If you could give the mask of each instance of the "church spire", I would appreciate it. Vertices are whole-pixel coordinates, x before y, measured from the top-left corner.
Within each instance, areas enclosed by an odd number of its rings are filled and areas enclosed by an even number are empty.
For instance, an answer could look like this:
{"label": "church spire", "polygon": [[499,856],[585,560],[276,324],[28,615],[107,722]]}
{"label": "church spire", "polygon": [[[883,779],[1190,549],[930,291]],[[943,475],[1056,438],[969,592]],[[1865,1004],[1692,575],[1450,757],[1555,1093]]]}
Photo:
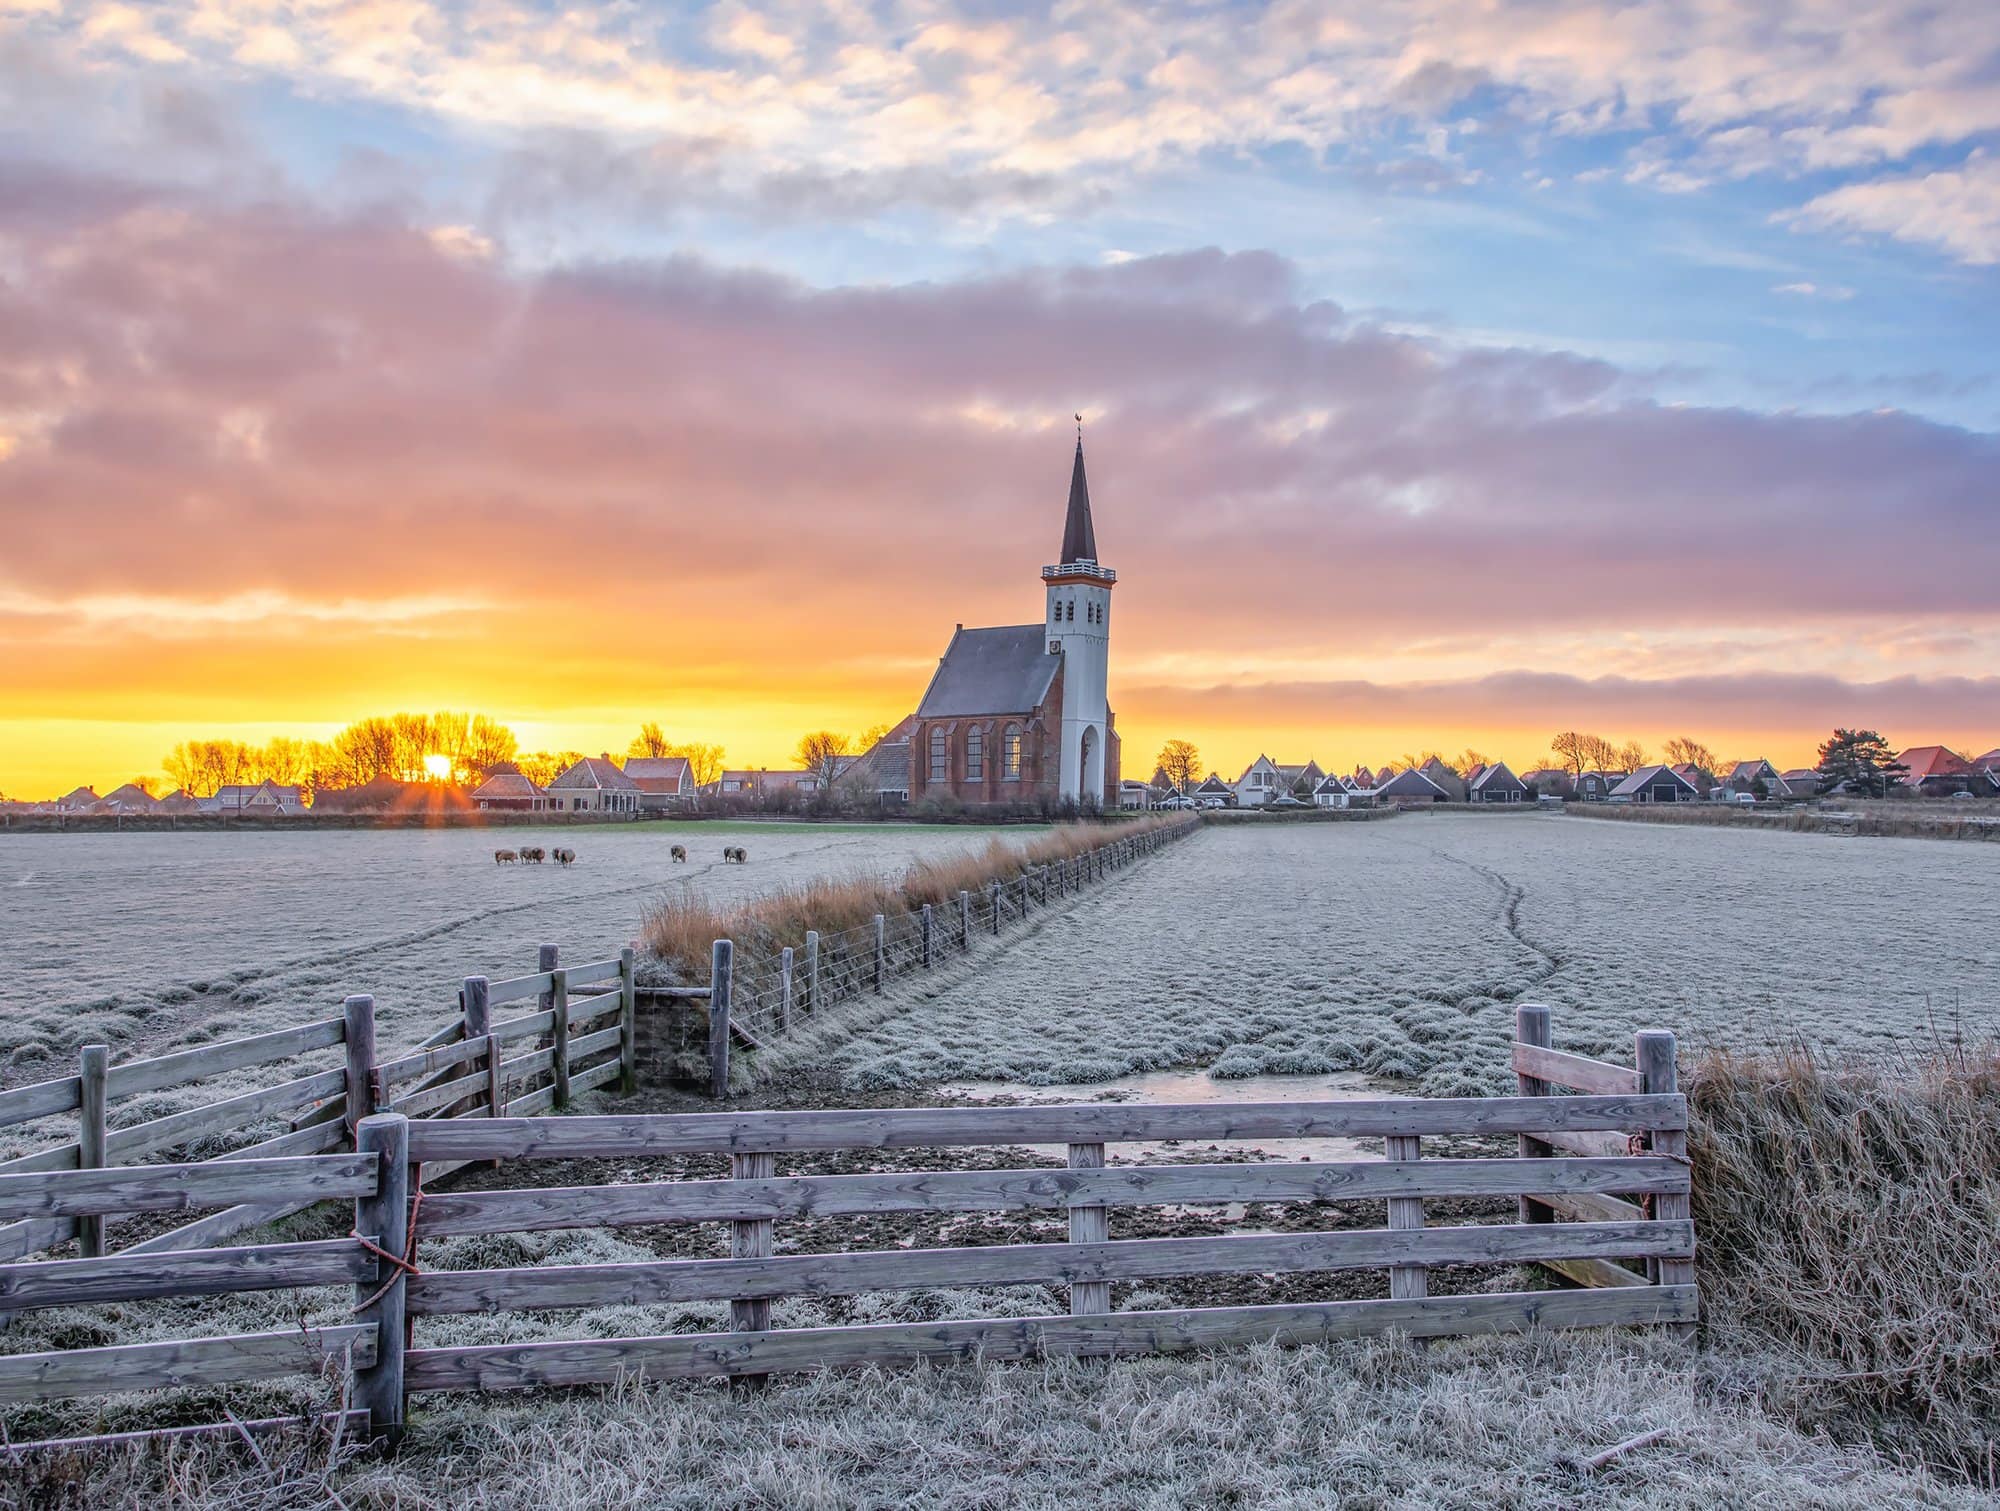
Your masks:
{"label": "church spire", "polygon": [[1097,556],[1089,499],[1080,431],[1079,426],[1060,562],[1066,564],[1081,562],[1096,562]]}

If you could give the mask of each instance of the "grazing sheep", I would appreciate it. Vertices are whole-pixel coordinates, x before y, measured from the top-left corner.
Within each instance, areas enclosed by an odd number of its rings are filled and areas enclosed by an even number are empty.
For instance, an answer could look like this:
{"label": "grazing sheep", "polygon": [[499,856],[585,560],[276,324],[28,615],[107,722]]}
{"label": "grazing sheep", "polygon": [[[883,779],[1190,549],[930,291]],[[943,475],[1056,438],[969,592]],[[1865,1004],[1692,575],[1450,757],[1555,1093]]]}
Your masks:
{"label": "grazing sheep", "polygon": [[725,861],[740,864],[747,863],[747,851],[742,847],[725,847],[724,855]]}
{"label": "grazing sheep", "polygon": [[676,843],[670,850],[671,860],[676,863],[686,862],[687,858],[687,852],[685,846]]}
{"label": "grazing sheep", "polygon": [[522,848],[520,852],[521,860],[528,863],[539,864],[543,863],[547,857],[547,851],[541,847]]}
{"label": "grazing sheep", "polygon": [[576,851],[566,848],[558,848],[553,851],[553,858],[560,865],[566,867],[572,864],[576,858]]}
{"label": "grazing sheep", "polygon": [[494,851],[494,857],[496,864],[506,864],[517,863],[520,858],[516,851],[509,849],[503,849]]}

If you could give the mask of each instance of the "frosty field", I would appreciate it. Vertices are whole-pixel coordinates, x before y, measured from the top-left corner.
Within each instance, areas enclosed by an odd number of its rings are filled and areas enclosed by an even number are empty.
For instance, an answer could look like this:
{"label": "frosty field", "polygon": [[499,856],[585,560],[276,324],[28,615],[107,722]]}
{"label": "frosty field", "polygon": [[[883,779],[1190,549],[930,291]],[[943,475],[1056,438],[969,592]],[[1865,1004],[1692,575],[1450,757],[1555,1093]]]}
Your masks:
{"label": "frosty field", "polygon": [[[80,1043],[107,1042],[117,1058],[199,1039],[255,1032],[334,1015],[348,993],[375,993],[385,1044],[402,1045],[446,1021],[465,975],[510,976],[532,971],[538,943],[556,942],[573,962],[603,959],[634,940],[645,905],[676,887],[695,887],[727,900],[812,876],[899,871],[920,856],[983,846],[992,832],[970,828],[651,824],[619,827],[9,836],[0,845],[0,1085],[53,1075]],[[536,843],[577,849],[575,867],[494,865],[494,849]],[[723,865],[722,846],[741,843],[751,854],[747,866]],[[687,845],[691,860],[675,865],[668,848]]]}
{"label": "frosty field", "polygon": [[1425,1095],[1474,1094],[1502,1089],[1514,1001],[1552,1003],[1558,1046],[1630,1060],[1631,1033],[1642,1026],[1674,1029],[1688,1048],[1761,1048],[1792,1043],[1873,1052],[1928,1043],[1933,1026],[1977,1039],[2000,1031],[2000,936],[1991,919],[2000,856],[1981,846],[1601,823],[1537,815],[1412,814],[1371,824],[1212,826],[1046,920],[1031,939],[923,989],[922,998],[854,1033],[832,1056],[849,1086],[889,1088],[968,1079],[1081,1084],[1171,1066],[1206,1065],[1216,1077],[1355,1070],[1414,1080]]}

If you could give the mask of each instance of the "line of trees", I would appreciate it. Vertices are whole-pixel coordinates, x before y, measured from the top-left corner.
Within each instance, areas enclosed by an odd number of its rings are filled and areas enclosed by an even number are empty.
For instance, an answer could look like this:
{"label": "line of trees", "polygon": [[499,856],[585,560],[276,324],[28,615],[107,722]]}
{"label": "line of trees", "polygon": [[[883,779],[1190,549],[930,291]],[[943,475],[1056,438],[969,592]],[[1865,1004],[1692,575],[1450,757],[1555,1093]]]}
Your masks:
{"label": "line of trees", "polygon": [[479,781],[494,770],[512,764],[526,771],[530,762],[559,768],[564,756],[542,753],[522,758],[513,730],[484,714],[441,709],[430,713],[400,712],[357,720],[325,741],[278,736],[260,744],[228,739],[192,739],[176,745],[163,759],[163,768],[173,785],[198,797],[211,796],[223,786],[272,782],[300,787],[309,801],[321,791],[360,786],[381,779],[409,782],[431,779],[430,759],[440,756],[448,765],[448,779],[463,783]]}

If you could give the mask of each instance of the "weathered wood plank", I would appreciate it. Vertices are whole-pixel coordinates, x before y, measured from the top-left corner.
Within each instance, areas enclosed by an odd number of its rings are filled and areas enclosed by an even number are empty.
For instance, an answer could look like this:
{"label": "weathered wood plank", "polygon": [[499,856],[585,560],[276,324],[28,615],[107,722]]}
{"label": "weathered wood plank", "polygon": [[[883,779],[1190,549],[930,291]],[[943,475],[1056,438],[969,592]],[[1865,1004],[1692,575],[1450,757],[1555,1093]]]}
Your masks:
{"label": "weathered wood plank", "polygon": [[375,1280],[378,1260],[350,1238],[333,1240],[146,1254],[122,1253],[100,1258],[50,1260],[26,1265],[0,1266],[0,1312],[162,1297],[181,1297],[355,1283]]}
{"label": "weathered wood plank", "polygon": [[419,1050],[379,1064],[376,1068],[377,1079],[383,1086],[461,1065],[481,1055],[483,1044],[469,1043],[462,1041]]}
{"label": "weathered wood plank", "polygon": [[75,1141],[0,1162],[0,1174],[70,1169],[79,1168],[80,1145]]}
{"label": "weathered wood plank", "polygon": [[[483,1063],[478,1070],[458,1078],[412,1092],[395,1100],[383,1110],[398,1112],[414,1118],[463,1101],[469,1096],[483,1093],[487,1085],[487,1075]],[[471,1059],[482,1062],[485,1058],[486,1040],[470,1041]],[[416,1157],[424,1161],[455,1156],[434,1155],[427,1153]],[[432,1123],[426,1127],[443,1127],[443,1123]]]}
{"label": "weathered wood plank", "polygon": [[427,1197],[423,1220],[426,1234],[487,1233],[576,1227],[919,1211],[1063,1210],[1077,1205],[1132,1206],[1207,1201],[1336,1201],[1374,1198],[1515,1195],[1526,1190],[1622,1192],[1688,1190],[1688,1168],[1671,1160],[1645,1157],[1618,1159],[1462,1159],[1399,1163],[1379,1161],[1123,1167],[1097,1170],[1019,1169],[780,1177],[767,1180],[711,1180],[435,1194]]}
{"label": "weathered wood plank", "polygon": [[5,1452],[14,1461],[28,1455],[57,1455],[67,1457],[80,1452],[102,1452],[113,1449],[208,1438],[256,1436],[310,1429],[324,1435],[341,1434],[353,1442],[365,1437],[369,1424],[366,1411],[327,1412],[307,1419],[298,1415],[196,1424],[55,1439],[40,1439],[6,1444]]}
{"label": "weathered wood plank", "polygon": [[[1072,1246],[1089,1246],[1109,1241],[1108,1209],[1101,1205],[1069,1207],[1069,1241]],[[1077,1315],[1109,1312],[1112,1306],[1109,1281],[1077,1280],[1070,1283],[1070,1312]],[[1106,1149],[1100,1142],[1068,1145],[1067,1162],[1069,1169],[1100,1170],[1106,1166]]]}
{"label": "weathered wood plank", "polygon": [[[108,1046],[87,1044],[80,1051],[79,1078],[81,1089],[77,1164],[79,1171],[97,1170],[110,1164],[107,1125],[107,1090]],[[76,1228],[78,1250],[83,1257],[99,1257],[104,1253],[105,1231],[104,1218],[100,1212],[89,1216],[79,1215]]]}
{"label": "weathered wood plank", "polygon": [[80,1106],[80,1084],[78,1076],[69,1077],[17,1087],[0,1093],[0,1127],[75,1110]]}
{"label": "weathered wood plank", "polygon": [[[1646,1276],[1614,1262],[1599,1258],[1581,1257],[1577,1258],[1559,1258],[1543,1261],[1545,1266],[1581,1286],[1592,1288],[1646,1287],[1650,1284]],[[1560,1230],[1561,1225],[1551,1225]]]}
{"label": "weathered wood plank", "polygon": [[107,1145],[111,1158],[128,1160],[228,1131],[267,1116],[276,1116],[345,1093],[346,1070],[333,1069],[113,1131],[108,1136]]}
{"label": "weathered wood plank", "polygon": [[411,1315],[446,1315],[549,1308],[665,1304],[750,1297],[829,1296],[925,1287],[1027,1284],[1071,1285],[1204,1274],[1273,1274],[1375,1268],[1393,1265],[1510,1264],[1608,1255],[1634,1257],[1692,1253],[1693,1224],[1639,1221],[1607,1224],[1490,1225],[1402,1230],[1378,1229],[1074,1243],[1053,1243],[791,1255],[759,1260],[681,1260],[427,1273],[407,1281]]}
{"label": "weathered wood plank", "polygon": [[548,991],[550,984],[549,972],[545,970],[527,976],[489,983],[487,997],[489,1005],[497,1005],[539,996]]}
{"label": "weathered wood plank", "polygon": [[357,1196],[373,1191],[374,1162],[355,1155],[336,1155],[170,1164],[0,1176],[0,1217],[46,1217],[179,1210],[232,1205],[253,1198],[269,1203]]}
{"label": "weathered wood plank", "polygon": [[567,972],[572,989],[586,985],[616,980],[620,975],[621,961],[617,956],[607,959],[572,968]]}
{"label": "weathered wood plank", "polygon": [[[1414,1299],[1427,1295],[1427,1276],[1423,1265],[1404,1264],[1391,1267],[1389,1275],[1391,1299]],[[1393,1230],[1421,1230],[1425,1224],[1424,1207],[1421,1198],[1394,1197],[1386,1202],[1388,1226]],[[1418,1160],[1422,1157],[1421,1138],[1397,1134],[1386,1139],[1386,1157],[1392,1160]]]}
{"label": "weathered wood plank", "polygon": [[150,1091],[171,1088],[251,1066],[287,1060],[344,1042],[344,1020],[337,1017],[261,1034],[204,1045],[174,1053],[112,1066],[108,1074],[108,1094],[115,1100]]}
{"label": "weathered wood plank", "polygon": [[1398,1332],[1420,1337],[1512,1332],[1531,1328],[1652,1324],[1693,1320],[1697,1306],[1692,1286],[1512,1293],[1206,1309],[956,1321],[720,1334],[530,1343],[413,1350],[407,1355],[406,1384],[412,1392],[446,1389],[499,1389],[608,1383],[632,1376],[663,1379],[979,1359],[995,1362],[1061,1355],[1133,1355],[1253,1343],[1295,1346]]}
{"label": "weathered wood plank", "polygon": [[112,1346],[0,1357],[0,1401],[11,1403],[182,1386],[221,1385],[319,1372],[329,1360],[352,1351],[357,1362],[372,1361],[375,1345],[375,1327],[363,1323],[203,1339]]}
{"label": "weathered wood plank", "polygon": [[494,1024],[490,1036],[496,1038],[503,1044],[509,1044],[523,1039],[539,1037],[548,1034],[554,1025],[555,1015],[553,1009],[544,1009]]}
{"label": "weathered wood plank", "polygon": [[576,1037],[569,1043],[569,1052],[572,1060],[580,1059],[589,1054],[620,1047],[623,1033],[622,1025],[614,1024],[609,1027]]}
{"label": "weathered wood plank", "polygon": [[1541,1046],[1516,1041],[1512,1046],[1512,1065],[1517,1073],[1532,1076],[1548,1083],[1595,1095],[1615,1096],[1638,1093],[1641,1089],[1637,1070]]}
{"label": "weathered wood plank", "polygon": [[1627,1134],[1614,1132],[1550,1130],[1541,1135],[1543,1141],[1555,1150],[1581,1157],[1618,1157],[1632,1152]]}
{"label": "weathered wood plank", "polygon": [[191,1222],[127,1247],[122,1252],[129,1255],[191,1252],[214,1246],[222,1241],[268,1225],[317,1205],[317,1199],[278,1204],[246,1203],[211,1212]]}
{"label": "weathered wood plank", "polygon": [[1579,1192],[1563,1194],[1538,1192],[1530,1194],[1523,1199],[1548,1210],[1561,1217],[1580,1222],[1640,1221],[1646,1215],[1639,1205],[1612,1195]]}
{"label": "weathered wood plank", "polygon": [[219,1160],[239,1160],[323,1153],[343,1148],[347,1140],[345,1122],[337,1120],[313,1124],[215,1157]]}
{"label": "weathered wood plank", "polygon": [[23,1220],[0,1227],[0,1261],[11,1261],[55,1246],[75,1237],[76,1225],[73,1218]]}
{"label": "weathered wood plank", "polygon": [[419,1159],[603,1157],[748,1152],[767,1145],[777,1151],[1150,1141],[1175,1138],[1240,1140],[1407,1135],[1496,1134],[1557,1129],[1618,1131],[1687,1126],[1684,1097],[1624,1097],[1383,1099],[1362,1101],[1161,1104],[1087,1103],[1064,1105],[593,1116],[547,1121],[497,1121],[474,1130],[438,1124],[411,1130]]}

